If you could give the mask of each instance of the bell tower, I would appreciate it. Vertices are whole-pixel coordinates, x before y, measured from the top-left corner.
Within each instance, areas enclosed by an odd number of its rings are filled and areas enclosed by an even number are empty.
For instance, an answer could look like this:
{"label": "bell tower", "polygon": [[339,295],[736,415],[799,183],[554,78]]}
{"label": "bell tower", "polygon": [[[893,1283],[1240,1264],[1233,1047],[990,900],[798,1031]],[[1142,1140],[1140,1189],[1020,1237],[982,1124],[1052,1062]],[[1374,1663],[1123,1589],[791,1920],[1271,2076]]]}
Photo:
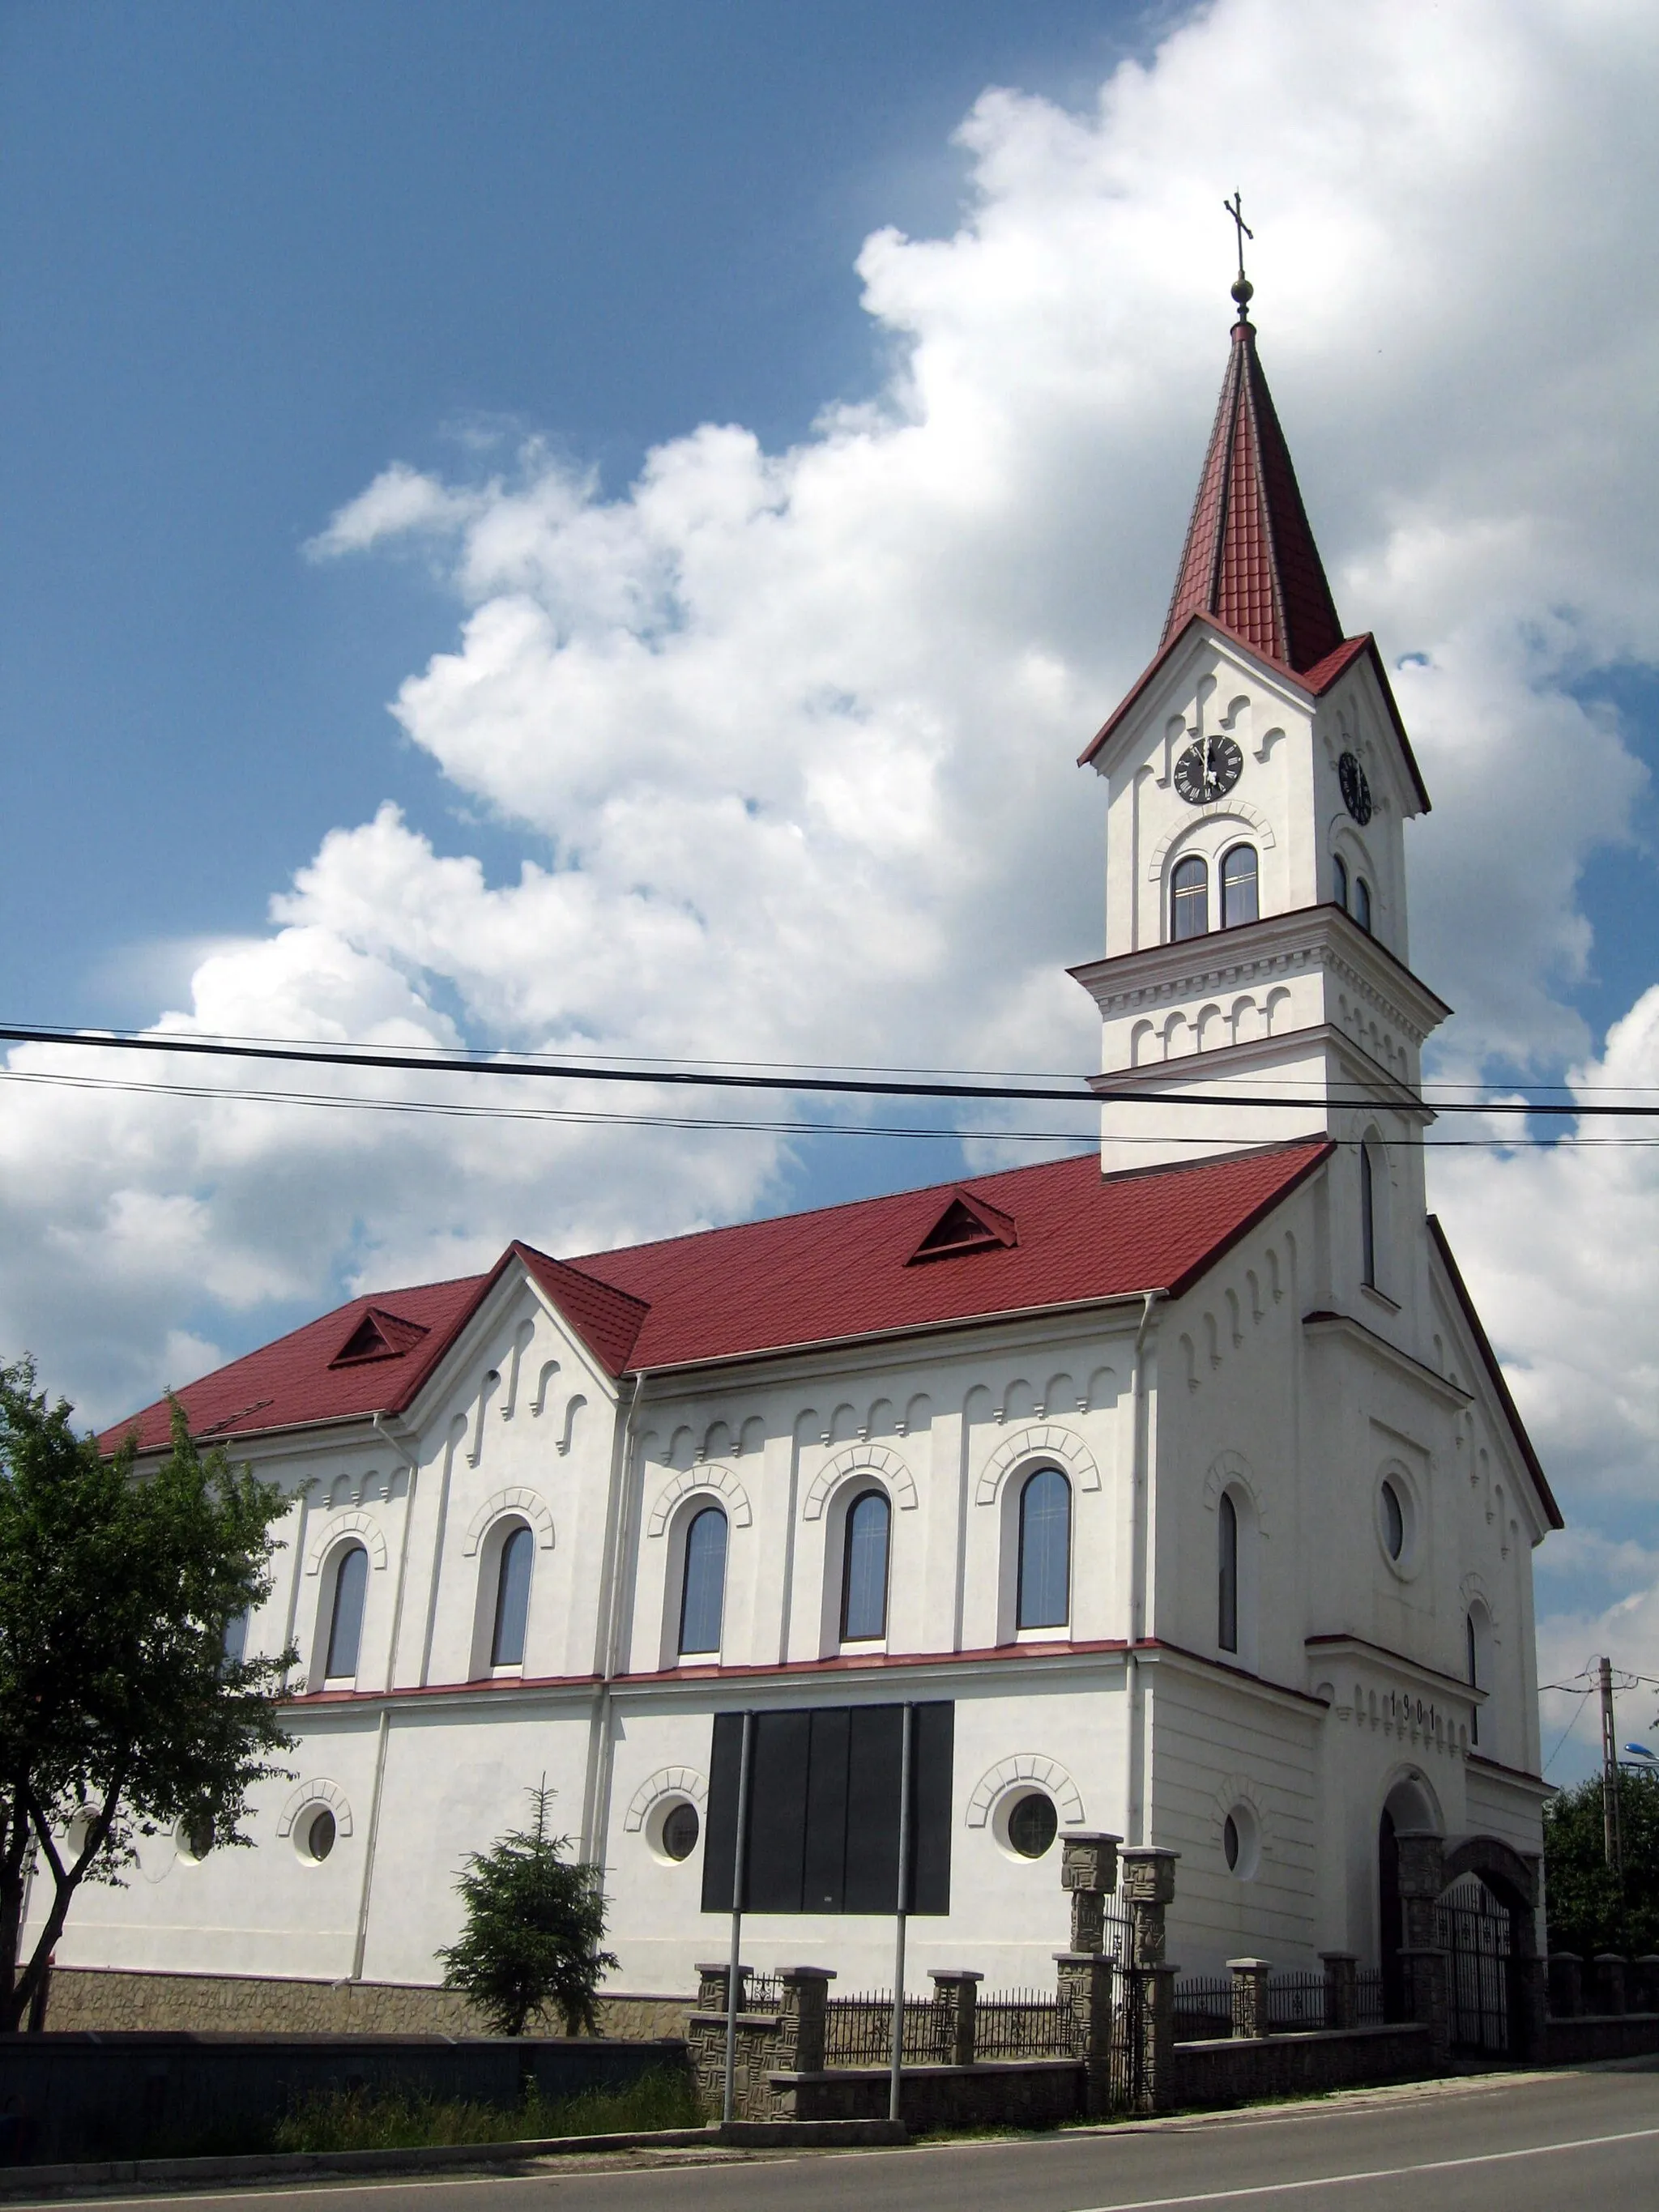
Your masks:
{"label": "bell tower", "polygon": [[1450,1010],[1409,969],[1403,823],[1430,805],[1378,649],[1370,634],[1345,637],[1259,357],[1242,267],[1227,368],[1158,653],[1081,756],[1108,782],[1106,957],[1073,970],[1102,1017],[1103,1167],[1109,1173],[1322,1133],[1353,1144],[1417,1138],[1431,1116],[1419,1097],[1422,1042]]}

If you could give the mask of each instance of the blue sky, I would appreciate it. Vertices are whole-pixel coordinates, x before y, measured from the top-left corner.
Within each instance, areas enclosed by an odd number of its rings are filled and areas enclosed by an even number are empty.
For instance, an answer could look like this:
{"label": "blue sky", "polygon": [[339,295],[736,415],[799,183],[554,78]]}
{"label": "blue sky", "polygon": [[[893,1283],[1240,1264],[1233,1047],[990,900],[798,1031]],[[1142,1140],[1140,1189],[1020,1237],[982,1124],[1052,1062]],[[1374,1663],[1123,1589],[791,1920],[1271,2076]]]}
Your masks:
{"label": "blue sky", "polygon": [[[1659,1085],[1659,544],[1650,112],[1659,49],[1640,8],[1224,0],[1204,10],[981,0],[787,5],[153,5],[0,8],[0,746],[11,833],[0,878],[0,1012],[15,1019],[195,1027],[799,1060],[1084,1067],[1093,1041],[1062,967],[1098,949],[1100,794],[1070,763],[1153,645],[1224,357],[1231,187],[1253,211],[1263,353],[1346,620],[1382,640],[1437,805],[1411,838],[1413,959],[1456,1006],[1443,1064],[1473,1075]],[[121,1101],[9,1083],[0,1135],[0,1334],[105,1419],[354,1290],[482,1265],[514,1233],[564,1250],[952,1173],[954,1148],[899,1140],[515,1129],[498,1138],[345,1112]],[[1613,1643],[1659,1673],[1659,1179],[1634,1151],[1567,1159],[1441,1154],[1431,1185],[1574,1522],[1540,1562],[1547,1668]]]}
{"label": "blue sky", "polygon": [[[826,400],[869,392],[879,365],[852,266],[861,238],[879,222],[950,228],[963,180],[948,136],[984,84],[1008,81],[1064,97],[1086,92],[1153,18],[1098,3],[836,0],[829,9],[635,0],[464,8],[416,0],[235,9],[160,1],[146,7],[9,4],[0,15],[0,274],[14,308],[0,334],[0,588],[7,611],[0,727],[12,808],[50,833],[15,843],[0,889],[0,1002],[18,1019],[130,1022],[187,981],[191,941],[261,926],[268,895],[331,827],[393,797],[444,842],[455,797],[389,722],[384,704],[448,617],[416,566],[317,570],[299,549],[391,454],[452,467],[478,427],[535,428],[619,489],[651,445],[702,420],[746,422],[772,447],[801,435]],[[520,849],[472,820],[465,848],[514,870]]]}

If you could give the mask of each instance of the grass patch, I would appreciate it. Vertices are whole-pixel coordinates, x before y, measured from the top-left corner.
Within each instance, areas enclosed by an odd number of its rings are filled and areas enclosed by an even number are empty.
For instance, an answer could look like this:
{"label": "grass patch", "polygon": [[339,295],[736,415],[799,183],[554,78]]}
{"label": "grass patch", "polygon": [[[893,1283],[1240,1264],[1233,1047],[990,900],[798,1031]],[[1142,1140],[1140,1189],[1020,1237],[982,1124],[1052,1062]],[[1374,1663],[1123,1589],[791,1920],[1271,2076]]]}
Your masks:
{"label": "grass patch", "polygon": [[701,2127],[705,2118],[690,2081],[680,2072],[654,2069],[623,2089],[592,2088],[565,2098],[544,2099],[533,2084],[522,2104],[508,2109],[483,2103],[356,2089],[322,2093],[307,2099],[276,2124],[270,2146],[279,2151],[343,2151],[478,2144],[550,2137]]}

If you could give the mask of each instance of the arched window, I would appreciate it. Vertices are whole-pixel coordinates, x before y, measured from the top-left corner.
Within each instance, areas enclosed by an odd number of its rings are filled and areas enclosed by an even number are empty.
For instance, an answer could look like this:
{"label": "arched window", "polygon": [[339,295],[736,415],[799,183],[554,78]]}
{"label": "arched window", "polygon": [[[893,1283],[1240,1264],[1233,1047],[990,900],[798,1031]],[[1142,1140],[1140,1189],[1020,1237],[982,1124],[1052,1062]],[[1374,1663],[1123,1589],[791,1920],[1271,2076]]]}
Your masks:
{"label": "arched window", "polygon": [[1246,843],[1232,847],[1223,858],[1221,871],[1221,922],[1224,929],[1255,921],[1259,917],[1258,861],[1255,848]]}
{"label": "arched window", "polygon": [[523,1662],[534,1545],[531,1528],[520,1524],[507,1536],[500,1554],[490,1659],[492,1667],[521,1666]]}
{"label": "arched window", "polygon": [[[1468,1679],[1472,1687],[1480,1687],[1476,1626],[1474,1617],[1472,1612],[1466,1615],[1466,1637]],[[1479,1705],[1471,1705],[1471,1744],[1479,1746]]]}
{"label": "arched window", "polygon": [[690,1522],[686,1534],[678,1647],[681,1656],[717,1654],[720,1647],[728,1532],[726,1514],[716,1506],[701,1509]]}
{"label": "arched window", "polygon": [[841,1636],[845,1642],[883,1638],[886,1629],[890,1507],[885,1493],[872,1490],[858,1496],[848,1511],[845,1531]]}
{"label": "arched window", "polygon": [[1360,1220],[1362,1250],[1362,1280],[1368,1286],[1376,1288],[1376,1236],[1374,1169],[1370,1146],[1362,1142],[1359,1152],[1360,1198]]}
{"label": "arched window", "polygon": [[1334,854],[1332,860],[1333,879],[1333,892],[1334,902],[1346,911],[1349,904],[1349,878],[1346,866],[1340,854]]}
{"label": "arched window", "polygon": [[1199,856],[1189,856],[1178,862],[1171,878],[1171,939],[1177,942],[1208,933],[1208,872],[1206,862]]}
{"label": "arched window", "polygon": [[326,1680],[354,1680],[357,1671],[368,1564],[368,1553],[361,1544],[352,1544],[339,1556],[335,1574],[325,1670]]}
{"label": "arched window", "polygon": [[1069,1560],[1071,1489],[1066,1477],[1054,1468],[1036,1469],[1024,1482],[1020,1498],[1017,1625],[1020,1630],[1064,1626],[1069,1618]]}
{"label": "arched window", "polygon": [[1238,1528],[1237,1507],[1230,1492],[1223,1492],[1218,1505],[1218,1642],[1221,1650],[1236,1654],[1238,1649]]}
{"label": "arched window", "polygon": [[1372,926],[1371,896],[1368,884],[1364,878],[1356,876],[1353,881],[1353,915],[1359,927],[1368,933],[1371,933]]}
{"label": "arched window", "polygon": [[[1492,1669],[1492,1627],[1491,1615],[1483,1601],[1478,1599],[1471,1604],[1466,1615],[1466,1647],[1468,1679],[1472,1688],[1491,1690]],[[1471,1743],[1479,1744],[1479,1705],[1471,1700]]]}
{"label": "arched window", "polygon": [[229,1618],[226,1625],[222,1644],[222,1672],[228,1673],[241,1665],[245,1660],[249,1625],[248,1612],[245,1610]]}

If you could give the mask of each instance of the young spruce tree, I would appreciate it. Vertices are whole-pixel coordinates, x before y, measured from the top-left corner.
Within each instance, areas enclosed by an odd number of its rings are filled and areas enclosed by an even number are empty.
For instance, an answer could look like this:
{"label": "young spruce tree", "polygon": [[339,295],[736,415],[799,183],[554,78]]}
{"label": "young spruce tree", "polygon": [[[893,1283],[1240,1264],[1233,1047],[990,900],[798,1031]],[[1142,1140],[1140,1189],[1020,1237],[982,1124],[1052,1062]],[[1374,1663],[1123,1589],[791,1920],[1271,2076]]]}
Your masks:
{"label": "young spruce tree", "polygon": [[568,2034],[595,2027],[594,1996],[599,1980],[620,1961],[599,1946],[605,1933],[606,1908],[597,1869],[565,1859],[570,1838],[549,1835],[549,1808],[556,1792],[544,1784],[527,1791],[534,1808],[534,1826],[505,1834],[484,1854],[471,1853],[456,1886],[465,1907],[465,1927],[459,1942],[435,1954],[446,1968],[444,1987],[465,1994],[497,2033],[521,2035],[527,2021],[551,2008],[562,2014]]}

